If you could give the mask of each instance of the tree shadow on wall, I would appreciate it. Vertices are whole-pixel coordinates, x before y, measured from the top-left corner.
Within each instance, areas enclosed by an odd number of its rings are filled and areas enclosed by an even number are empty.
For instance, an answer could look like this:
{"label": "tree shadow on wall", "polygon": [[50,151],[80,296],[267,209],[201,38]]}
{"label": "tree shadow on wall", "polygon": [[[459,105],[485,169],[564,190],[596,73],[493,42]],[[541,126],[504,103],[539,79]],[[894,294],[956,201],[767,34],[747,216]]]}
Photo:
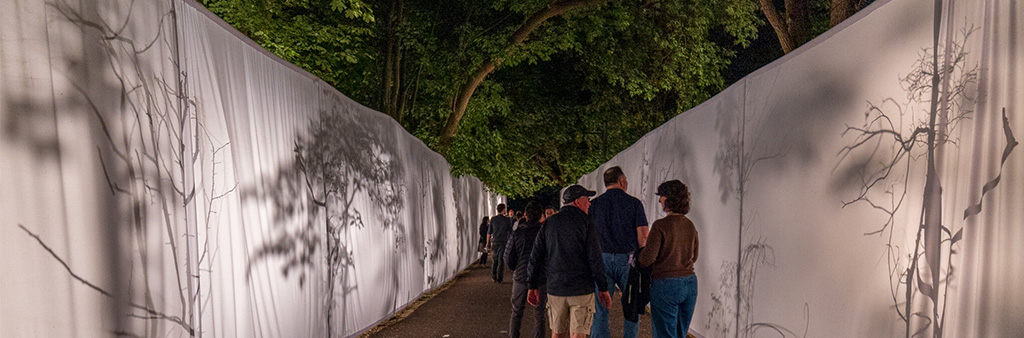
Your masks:
{"label": "tree shadow on wall", "polygon": [[[962,121],[972,118],[978,74],[978,64],[967,64],[966,43],[977,28],[964,26],[948,43],[922,49],[917,60],[907,75],[900,78],[900,83],[906,94],[905,101],[887,98],[880,103],[869,102],[863,126],[848,126],[842,136],[852,139],[851,143],[840,150],[838,167],[846,161],[837,180],[858,184],[857,195],[842,205],[865,204],[887,216],[884,223],[863,235],[888,237],[885,248],[888,270],[888,281],[893,308],[903,323],[906,338],[921,335],[943,337],[951,285],[955,285],[959,267],[955,264],[965,224],[943,224],[949,211],[945,210],[940,176],[943,163],[949,158],[945,148],[960,146],[955,131]],[[917,228],[897,229],[897,216],[904,210],[910,184],[910,176],[925,177],[920,217]],[[985,183],[978,201],[964,207],[962,221],[981,212],[984,195],[999,185],[1001,170],[1000,174]],[[1003,107],[1001,121],[1006,141],[1000,164],[1000,169],[1017,144]],[[912,234],[913,245],[905,248],[893,236],[896,231]],[[913,166],[923,160],[925,171],[920,173],[921,165]]]}
{"label": "tree shadow on wall", "polygon": [[[106,285],[98,285],[78,273],[39,236],[22,224],[21,229],[32,237],[79,282],[115,301],[113,317],[118,321],[112,334],[139,337],[122,318],[144,321],[145,336],[158,337],[179,329],[192,336],[199,330],[198,319],[205,313],[212,294],[203,299],[198,286],[199,273],[192,275],[182,267],[210,266],[216,248],[211,248],[208,235],[194,257],[182,240],[188,232],[182,230],[191,221],[210,230],[208,213],[203,219],[188,219],[186,210],[202,203],[208,212],[235,189],[224,183],[199,187],[191,186],[185,177],[201,161],[211,172],[194,174],[216,178],[219,152],[228,146],[199,131],[203,128],[192,99],[184,89],[185,72],[175,59],[161,59],[177,51],[173,43],[173,11],[160,13],[153,36],[138,36],[135,14],[143,11],[126,2],[72,6],[62,1],[46,3],[46,10],[59,19],[47,25],[50,33],[63,34],[64,30],[48,27],[69,23],[81,30],[83,46],[81,53],[65,55],[64,66],[70,70],[63,75],[77,94],[57,97],[55,107],[79,108],[89,116],[79,117],[61,110],[55,112],[58,118],[81,118],[90,122],[91,140],[82,140],[94,145],[101,171],[110,195],[95,196],[107,207],[104,231],[111,244],[105,247],[110,280]],[[165,276],[151,271],[172,271],[174,290],[169,293],[181,304],[161,304]],[[37,112],[47,110],[30,104],[28,100],[10,103],[18,111]],[[5,125],[18,126],[33,121],[14,121]],[[103,17],[117,17],[118,22],[108,22]],[[50,148],[49,144],[39,143],[35,148]],[[141,295],[136,295],[132,287],[141,288]],[[121,267],[126,260],[132,271]],[[204,159],[199,157],[200,153],[212,154]],[[170,255],[170,264],[161,260]],[[53,152],[61,150],[54,143]],[[23,135],[4,133],[19,138]],[[133,280],[141,274],[141,282]]]}
{"label": "tree shadow on wall", "polygon": [[453,198],[455,202],[455,206],[457,221],[457,231],[458,241],[457,256],[459,260],[457,263],[460,266],[464,263],[472,262],[476,260],[476,251],[479,235],[477,226],[480,218],[478,206],[479,202],[483,200],[482,191],[472,187],[472,180],[466,177],[453,178]]}
{"label": "tree shadow on wall", "polygon": [[420,182],[421,186],[420,190],[421,194],[420,199],[426,202],[422,206],[430,209],[421,211],[421,215],[428,215],[433,217],[434,228],[430,237],[424,240],[424,251],[421,258],[421,264],[425,270],[425,276],[428,287],[436,286],[439,282],[447,279],[453,271],[453,265],[458,263],[449,261],[448,249],[446,243],[449,235],[446,227],[445,216],[447,212],[447,206],[444,191],[444,179],[441,172],[437,170],[431,170],[426,173],[427,179]]}
{"label": "tree shadow on wall", "polygon": [[715,126],[721,140],[715,158],[714,172],[719,175],[719,198],[723,204],[732,198],[738,202],[739,212],[737,260],[722,260],[717,292],[712,293],[712,305],[705,328],[722,336],[753,337],[763,330],[767,330],[781,337],[806,337],[810,324],[810,305],[804,301],[804,331],[800,333],[777,323],[757,321],[754,316],[757,275],[761,267],[775,267],[774,248],[756,224],[760,214],[756,206],[747,205],[747,197],[751,193],[750,182],[757,177],[767,177],[806,167],[808,163],[814,163],[822,153],[818,144],[823,130],[819,126],[835,119],[839,111],[830,107],[845,106],[853,100],[853,93],[835,79],[825,77],[806,90],[785,92],[786,97],[780,99],[775,90],[781,87],[775,82],[785,75],[779,66],[774,71],[770,84],[756,86],[757,90],[768,88],[764,96],[745,98],[742,114],[721,113],[717,115]]}
{"label": "tree shadow on wall", "polygon": [[[250,254],[246,270],[249,279],[255,266],[279,261],[281,274],[286,277],[297,276],[300,287],[305,287],[309,275],[320,276],[328,291],[323,306],[327,336],[347,333],[344,320],[336,331],[334,309],[340,305],[341,316],[347,312],[345,298],[360,287],[353,282],[356,254],[345,237],[347,230],[362,229],[369,226],[393,232],[394,248],[400,252],[404,249],[404,227],[398,225],[398,217],[403,207],[403,166],[397,152],[397,138],[391,121],[358,108],[354,103],[333,99],[329,106],[309,121],[306,131],[294,141],[293,161],[280,168],[276,177],[264,180],[264,188],[248,187],[241,189],[242,200],[270,204],[273,222],[271,238],[256,247]],[[376,247],[387,248],[393,247],[384,241],[384,236]],[[327,267],[326,277],[316,272],[323,266]],[[326,92],[324,96],[334,97],[334,93]],[[359,209],[368,204],[372,210]]]}

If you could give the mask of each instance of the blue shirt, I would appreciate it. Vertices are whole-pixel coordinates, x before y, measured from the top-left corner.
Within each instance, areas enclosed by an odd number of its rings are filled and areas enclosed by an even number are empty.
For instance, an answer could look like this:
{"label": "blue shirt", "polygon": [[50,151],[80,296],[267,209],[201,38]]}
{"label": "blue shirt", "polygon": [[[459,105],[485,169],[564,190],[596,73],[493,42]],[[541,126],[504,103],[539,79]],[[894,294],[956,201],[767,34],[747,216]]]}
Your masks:
{"label": "blue shirt", "polygon": [[591,201],[589,213],[593,219],[603,253],[632,253],[638,249],[637,228],[648,225],[643,206],[640,200],[627,194],[621,188],[608,190]]}

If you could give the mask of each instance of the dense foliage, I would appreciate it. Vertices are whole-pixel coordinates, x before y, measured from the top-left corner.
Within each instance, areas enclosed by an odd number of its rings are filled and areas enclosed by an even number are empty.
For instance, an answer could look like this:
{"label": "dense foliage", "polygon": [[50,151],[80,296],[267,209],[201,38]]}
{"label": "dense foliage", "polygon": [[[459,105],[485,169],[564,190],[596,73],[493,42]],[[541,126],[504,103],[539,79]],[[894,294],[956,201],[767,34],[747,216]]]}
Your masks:
{"label": "dense foliage", "polygon": [[[473,174],[497,192],[511,196],[529,195],[545,186],[564,185],[601,164],[657,126],[710,97],[726,86],[723,76],[733,54],[758,36],[758,5],[750,0],[379,0],[201,0],[207,7],[270,51],[320,77],[360,103],[391,115],[413,134],[446,156],[456,174]],[[456,100],[476,73],[486,75],[473,91],[450,144],[440,144],[442,130],[455,109]],[[535,28],[526,24],[555,7],[565,10],[546,17]],[[492,64],[493,71],[480,71]]]}

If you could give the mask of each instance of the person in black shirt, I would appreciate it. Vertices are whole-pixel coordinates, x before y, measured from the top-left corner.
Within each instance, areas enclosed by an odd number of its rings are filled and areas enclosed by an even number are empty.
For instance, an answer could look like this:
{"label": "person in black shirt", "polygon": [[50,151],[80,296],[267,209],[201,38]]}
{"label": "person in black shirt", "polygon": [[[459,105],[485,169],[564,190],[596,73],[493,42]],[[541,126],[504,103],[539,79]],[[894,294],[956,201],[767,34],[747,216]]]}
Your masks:
{"label": "person in black shirt", "polygon": [[[512,312],[508,334],[510,338],[518,338],[525,309],[528,286],[528,265],[533,246],[541,227],[540,221],[544,215],[539,203],[530,200],[525,209],[525,218],[513,233],[506,246],[505,259],[509,269],[513,270],[513,284],[511,297]],[[542,280],[539,288],[540,294],[539,303],[536,310],[534,337],[541,338],[545,336],[546,330],[546,290]]]}
{"label": "person in black shirt", "polygon": [[482,221],[479,227],[479,237],[478,250],[481,254],[477,264],[483,265],[487,265],[487,238],[489,227],[489,217],[485,216]]}
{"label": "person in black shirt", "polygon": [[[615,166],[605,170],[603,179],[607,190],[592,201],[590,211],[601,246],[604,265],[610,292],[614,297],[615,285],[621,290],[626,291],[629,277],[631,255],[645,244],[648,233],[648,225],[643,206],[640,200],[626,193],[628,182],[625,175],[620,167]],[[597,307],[591,333],[593,338],[610,338],[609,319],[610,311]],[[639,326],[637,321],[624,320],[623,331],[623,338],[636,338]]]}
{"label": "person in black shirt", "polygon": [[497,206],[498,215],[491,218],[490,223],[488,241],[488,245],[491,249],[494,257],[492,268],[492,280],[498,283],[502,282],[505,269],[504,258],[505,245],[512,230],[512,222],[510,218],[504,215],[506,206],[502,203]]}

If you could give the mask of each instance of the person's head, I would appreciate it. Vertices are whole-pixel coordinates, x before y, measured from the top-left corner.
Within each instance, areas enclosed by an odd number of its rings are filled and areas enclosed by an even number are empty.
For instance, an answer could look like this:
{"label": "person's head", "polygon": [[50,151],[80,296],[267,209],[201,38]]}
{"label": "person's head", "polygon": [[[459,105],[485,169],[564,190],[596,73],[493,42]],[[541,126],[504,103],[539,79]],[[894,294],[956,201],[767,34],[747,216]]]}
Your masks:
{"label": "person's head", "polygon": [[626,190],[628,183],[625,174],[619,166],[615,166],[608,169],[604,172],[603,178],[605,186],[609,189],[616,188]]}
{"label": "person's head", "polygon": [[550,217],[556,213],[555,208],[550,207],[546,207],[545,209],[544,207],[544,214],[545,215],[541,216],[541,221],[542,223],[548,221],[548,217]]}
{"label": "person's head", "polygon": [[549,217],[557,213],[557,210],[553,207],[549,206],[545,208],[544,213],[546,217]]}
{"label": "person's head", "polygon": [[504,203],[500,203],[502,204],[498,204],[497,209],[498,214],[501,215],[505,214],[506,206]]}
{"label": "person's head", "polygon": [[510,217],[514,217],[515,211],[511,209],[508,209],[507,212],[507,216]]}
{"label": "person's head", "polygon": [[562,195],[563,203],[574,206],[582,210],[583,212],[588,213],[590,204],[590,197],[596,195],[596,192],[588,190],[580,185],[572,185],[564,190]]}
{"label": "person's head", "polygon": [[482,220],[482,223],[480,224],[485,224],[489,223],[489,217],[485,216],[484,216]]}
{"label": "person's head", "polygon": [[656,195],[660,196],[659,200],[664,211],[684,215],[688,213],[690,208],[690,194],[687,186],[678,180],[671,180],[660,184],[657,188]]}
{"label": "person's head", "polygon": [[526,204],[525,210],[525,217],[528,222],[540,222],[543,216],[543,211],[540,204],[535,201],[531,201]]}

